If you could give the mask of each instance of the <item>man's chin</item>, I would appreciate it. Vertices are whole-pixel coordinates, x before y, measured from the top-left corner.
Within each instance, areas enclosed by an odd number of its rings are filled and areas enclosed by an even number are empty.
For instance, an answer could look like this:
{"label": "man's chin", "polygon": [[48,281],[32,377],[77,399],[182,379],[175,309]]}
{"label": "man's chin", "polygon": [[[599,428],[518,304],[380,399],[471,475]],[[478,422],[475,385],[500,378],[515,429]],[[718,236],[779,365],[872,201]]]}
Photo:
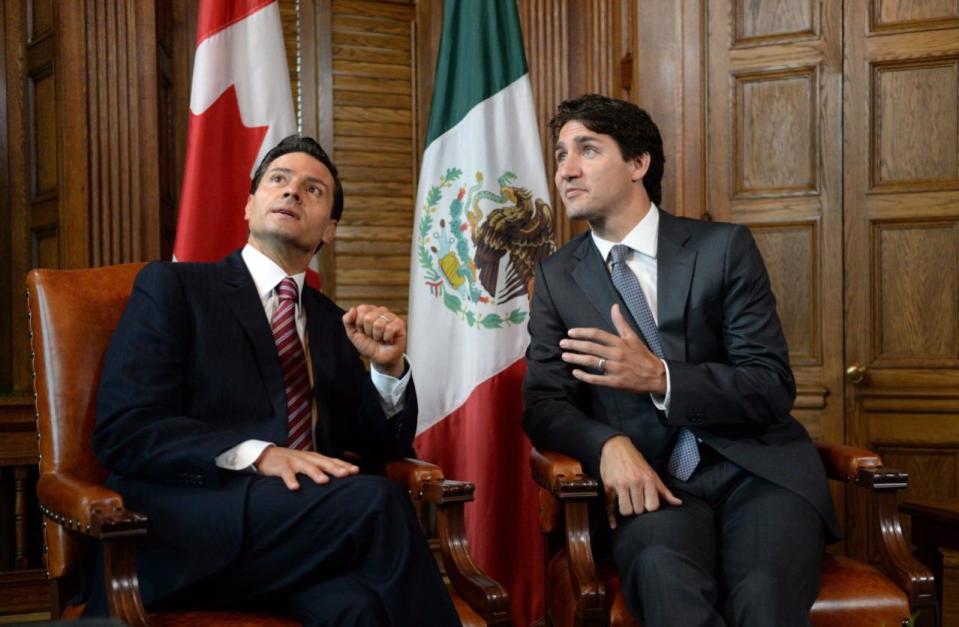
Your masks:
{"label": "man's chin", "polygon": [[573,205],[573,206],[566,205],[566,211],[567,217],[571,220],[589,220],[593,213],[586,207]]}
{"label": "man's chin", "polygon": [[285,248],[303,252],[309,252],[312,254],[316,250],[318,245],[311,245],[298,235],[279,229],[274,228],[261,231],[253,235],[260,241],[274,248]]}

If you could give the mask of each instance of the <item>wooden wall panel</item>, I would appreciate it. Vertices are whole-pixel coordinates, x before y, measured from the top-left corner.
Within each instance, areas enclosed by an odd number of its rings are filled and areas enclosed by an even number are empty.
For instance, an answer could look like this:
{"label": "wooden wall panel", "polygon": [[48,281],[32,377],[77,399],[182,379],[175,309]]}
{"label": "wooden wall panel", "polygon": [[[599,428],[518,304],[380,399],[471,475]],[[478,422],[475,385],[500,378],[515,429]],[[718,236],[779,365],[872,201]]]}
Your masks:
{"label": "wooden wall panel", "polygon": [[54,25],[54,0],[31,0],[28,6],[28,37],[31,42],[35,41],[41,37],[52,33]]}
{"label": "wooden wall panel", "polygon": [[[930,494],[959,498],[956,462],[959,445],[959,331],[956,323],[959,306],[959,184],[959,79],[959,23],[956,3],[846,0],[844,4],[843,176],[844,184],[845,342],[847,364],[865,373],[846,387],[847,442],[882,451],[887,461],[910,471],[910,497]],[[846,543],[852,555],[875,555],[868,537],[853,532]],[[850,502],[856,517],[865,512],[862,503]]]}
{"label": "wooden wall panel", "polygon": [[327,135],[344,187],[345,207],[331,255],[324,257],[326,290],[344,308],[364,301],[385,305],[404,316],[407,309],[409,264],[416,185],[416,163],[418,159],[419,120],[416,105],[416,9],[411,3],[335,0],[329,4],[329,42],[317,42],[328,47],[330,78],[327,101],[321,93],[319,107],[324,115],[319,125]]}
{"label": "wooden wall panel", "polygon": [[955,27],[959,22],[959,4],[952,0],[870,0],[871,9],[870,18],[871,30],[914,29],[918,28]]}
{"label": "wooden wall panel", "polygon": [[706,194],[706,67],[706,8],[712,4],[694,0],[621,0],[621,21],[626,31],[620,39],[623,52],[619,54],[622,91],[619,95],[637,104],[648,111],[660,129],[664,142],[666,165],[663,180],[663,209],[678,215],[696,218],[708,216],[711,210]]}
{"label": "wooden wall panel", "polygon": [[789,340],[790,360],[793,366],[802,365],[817,365],[821,363],[821,348],[818,311],[820,306],[819,275],[817,243],[820,238],[817,221],[807,223],[759,224],[751,226],[755,239],[769,272],[772,290],[777,297],[777,310],[785,333]]}
{"label": "wooden wall panel", "polygon": [[790,359],[799,390],[794,413],[814,436],[841,443],[844,439],[842,287],[841,100],[842,88],[841,1],[821,0],[788,2],[734,0],[707,3],[707,62],[705,68],[708,91],[705,125],[706,161],[704,180],[710,217],[749,225],[765,260],[790,350]]}
{"label": "wooden wall panel", "polygon": [[[89,203],[90,237],[90,265],[101,265],[126,262],[159,257],[160,249],[160,170],[147,155],[158,155],[159,109],[155,8],[153,3],[107,3],[87,1],[85,16],[86,31],[89,128],[88,156],[90,189]],[[102,80],[113,76],[116,80]]]}
{"label": "wooden wall panel", "polygon": [[887,364],[959,367],[959,235],[956,223],[925,224],[879,223],[874,225],[872,236],[877,258],[874,264],[872,293],[876,294],[874,349],[873,361]]}
{"label": "wooden wall panel", "polygon": [[[8,263],[11,258],[11,248],[12,226],[10,184],[8,176],[8,167],[11,157],[7,126],[7,53],[9,41],[13,37],[8,38],[7,9],[4,2],[0,2],[0,260]],[[0,271],[0,319],[0,356],[13,354],[12,339],[13,332],[12,307],[7,304],[13,301],[13,290],[12,273]],[[12,374],[13,364],[11,359],[0,357],[0,391],[6,392],[12,388]]]}
{"label": "wooden wall panel", "polygon": [[892,190],[959,189],[959,110],[956,106],[959,89],[959,58],[951,58],[902,62],[873,63],[872,159],[870,176],[872,187]]}
{"label": "wooden wall panel", "polygon": [[37,72],[28,75],[28,126],[31,142],[29,171],[31,182],[30,196],[33,201],[57,193],[58,129],[58,122],[56,114],[56,85],[51,62],[39,68]]}
{"label": "wooden wall panel", "polygon": [[817,126],[818,80],[815,66],[772,72],[734,74],[734,142],[730,157],[736,168],[733,193],[736,197],[789,194],[796,192],[816,192],[818,188],[817,147],[818,130]]}
{"label": "wooden wall panel", "polygon": [[817,8],[815,0],[737,0],[735,4],[735,43],[738,44],[794,38],[798,36],[815,35],[816,30]]}
{"label": "wooden wall panel", "polygon": [[[32,498],[36,476],[28,470],[36,465],[36,435],[32,433],[32,392],[23,280],[30,267],[72,268],[153,258],[161,251],[160,220],[161,184],[168,213],[174,209],[174,178],[168,165],[176,162],[170,129],[176,119],[175,104],[183,96],[172,51],[182,45],[182,31],[171,14],[181,13],[188,0],[175,0],[158,7],[153,0],[132,3],[121,0],[2,0],[0,36],[0,147],[4,155],[0,167],[0,298],[3,326],[0,336],[0,398],[8,411],[0,411],[0,432],[6,433],[0,453],[0,470],[5,487],[11,475],[16,486],[13,506],[9,507],[7,491],[0,494],[0,512],[15,516],[15,571],[0,573],[0,614],[9,609],[28,611],[43,609],[49,598],[41,567],[41,549],[37,535],[39,516]],[[1,520],[4,543],[9,539],[7,520]]]}

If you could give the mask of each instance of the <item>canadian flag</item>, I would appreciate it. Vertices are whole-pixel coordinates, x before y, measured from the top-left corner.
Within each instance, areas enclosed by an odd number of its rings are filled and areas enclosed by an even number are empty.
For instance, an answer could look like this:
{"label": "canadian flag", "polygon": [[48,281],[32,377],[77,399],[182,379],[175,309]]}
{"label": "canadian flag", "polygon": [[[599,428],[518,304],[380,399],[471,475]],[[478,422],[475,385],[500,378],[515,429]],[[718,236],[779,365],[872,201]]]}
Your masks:
{"label": "canadian flag", "polygon": [[293,105],[278,4],[275,0],[200,0],[196,49],[192,81],[187,150],[173,258],[179,261],[212,261],[221,259],[247,241],[247,228],[243,212],[255,168],[267,151],[296,129]]}

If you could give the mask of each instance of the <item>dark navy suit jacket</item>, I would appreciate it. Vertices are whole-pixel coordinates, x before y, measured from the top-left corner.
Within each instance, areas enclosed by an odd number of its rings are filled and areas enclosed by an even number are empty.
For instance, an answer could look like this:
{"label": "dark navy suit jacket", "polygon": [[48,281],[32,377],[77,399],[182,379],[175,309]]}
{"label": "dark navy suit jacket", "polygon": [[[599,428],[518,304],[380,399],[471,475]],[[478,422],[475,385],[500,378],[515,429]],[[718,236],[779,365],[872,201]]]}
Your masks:
{"label": "dark navy suit jacket", "polygon": [[[287,445],[287,408],[282,374],[270,327],[252,279],[238,251],[217,263],[150,263],[138,274],[129,303],[107,350],[97,402],[97,421],[93,443],[98,459],[111,473],[107,484],[123,496],[127,507],[149,516],[149,534],[138,550],[138,571],[145,603],[150,603],[225,567],[236,555],[242,542],[245,496],[253,475],[218,469],[214,457],[246,440],[257,439]],[[318,417],[316,432],[317,451],[338,457],[348,450],[375,464],[410,454],[416,425],[416,398],[412,383],[408,388],[403,412],[387,420],[367,371],[342,327],[342,310],[320,293],[306,286],[303,292]]]}
{"label": "dark navy suit jacket", "polygon": [[754,474],[798,493],[817,509],[832,537],[840,536],[823,466],[805,428],[789,414],[796,393],[788,358],[788,353],[763,260],[747,227],[685,219],[660,211],[657,260],[658,326],[670,375],[671,395],[668,415],[655,409],[648,394],[639,395],[578,382],[561,358],[560,341],[571,327],[596,327],[615,333],[609,310],[617,302],[638,335],[642,335],[623,303],[588,232],[573,240],[538,266],[529,327],[532,340],[527,353],[524,426],[534,446],[567,454],[583,462],[585,470],[598,479],[601,447],[613,435],[627,435],[653,467],[663,474],[678,426],[687,428],[726,457]]}

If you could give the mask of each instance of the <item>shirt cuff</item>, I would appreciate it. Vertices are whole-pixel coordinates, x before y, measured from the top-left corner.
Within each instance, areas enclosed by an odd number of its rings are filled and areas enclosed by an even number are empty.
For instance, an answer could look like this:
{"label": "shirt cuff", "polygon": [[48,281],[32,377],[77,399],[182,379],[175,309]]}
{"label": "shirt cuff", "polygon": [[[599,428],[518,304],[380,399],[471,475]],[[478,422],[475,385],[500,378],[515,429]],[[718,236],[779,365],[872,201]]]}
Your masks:
{"label": "shirt cuff", "polygon": [[665,395],[661,395],[654,393],[650,394],[653,403],[656,408],[668,414],[671,396],[671,392],[670,373],[668,365],[665,360],[661,360],[665,369],[666,375],[666,391]]}
{"label": "shirt cuff", "polygon": [[381,406],[388,419],[403,411],[406,390],[411,378],[411,370],[408,359],[404,356],[405,373],[400,379],[378,371],[375,365],[371,363],[371,378],[374,386],[379,394]]}
{"label": "shirt cuff", "polygon": [[257,472],[254,464],[262,454],[265,449],[275,444],[269,442],[250,439],[222,453],[215,458],[215,462],[218,467],[229,470],[238,471],[244,471]]}

